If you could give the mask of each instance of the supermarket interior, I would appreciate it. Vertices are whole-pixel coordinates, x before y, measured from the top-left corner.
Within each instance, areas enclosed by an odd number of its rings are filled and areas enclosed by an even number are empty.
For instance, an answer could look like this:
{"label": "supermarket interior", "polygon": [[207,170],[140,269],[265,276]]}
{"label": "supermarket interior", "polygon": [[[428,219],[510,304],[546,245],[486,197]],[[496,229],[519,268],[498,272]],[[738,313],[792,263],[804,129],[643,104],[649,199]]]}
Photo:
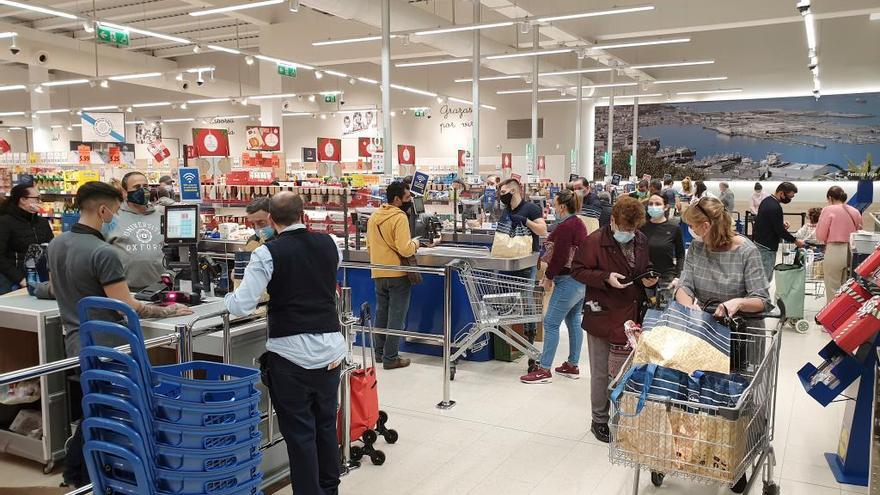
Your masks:
{"label": "supermarket interior", "polygon": [[880,164],[880,0],[206,0],[0,0],[0,495],[651,494],[880,494],[880,206]]}

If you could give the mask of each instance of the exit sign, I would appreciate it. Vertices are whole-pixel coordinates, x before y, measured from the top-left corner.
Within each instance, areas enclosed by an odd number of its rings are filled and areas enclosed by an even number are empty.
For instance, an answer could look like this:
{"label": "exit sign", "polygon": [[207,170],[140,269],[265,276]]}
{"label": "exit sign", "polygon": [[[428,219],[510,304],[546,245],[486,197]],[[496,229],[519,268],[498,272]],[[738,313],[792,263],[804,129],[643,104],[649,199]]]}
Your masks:
{"label": "exit sign", "polygon": [[292,78],[296,77],[297,73],[296,67],[292,66],[282,65],[284,64],[277,64],[277,70],[278,74],[283,76]]}
{"label": "exit sign", "polygon": [[102,42],[123,46],[130,46],[130,37],[128,32],[124,30],[112,29],[98,23],[96,31],[98,40]]}
{"label": "exit sign", "polygon": [[606,151],[603,156],[604,164],[607,165],[611,163],[611,160],[610,153]]}
{"label": "exit sign", "polygon": [[328,94],[329,95],[324,95],[324,102],[327,103],[336,103],[337,99],[336,95],[332,95]]}
{"label": "exit sign", "polygon": [[414,110],[414,116],[417,117],[425,117],[426,115],[426,110],[422,109],[418,109]]}

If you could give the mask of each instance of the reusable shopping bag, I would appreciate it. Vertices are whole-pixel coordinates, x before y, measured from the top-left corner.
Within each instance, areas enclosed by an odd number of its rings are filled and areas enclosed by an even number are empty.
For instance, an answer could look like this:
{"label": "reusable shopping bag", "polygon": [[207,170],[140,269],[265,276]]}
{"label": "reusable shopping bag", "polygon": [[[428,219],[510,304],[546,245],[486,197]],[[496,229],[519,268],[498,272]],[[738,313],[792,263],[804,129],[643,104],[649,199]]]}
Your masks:
{"label": "reusable shopping bag", "polygon": [[804,262],[804,251],[796,248],[793,263],[789,264],[780,263],[774,266],[774,274],[776,282],[776,297],[781,300],[785,309],[785,316],[789,318],[802,318],[804,315],[804,308],[806,273]]}
{"label": "reusable shopping bag", "polygon": [[376,374],[376,367],[372,366],[367,368],[359,369],[352,372],[350,378],[350,408],[351,412],[350,435],[351,440],[359,439],[366,430],[375,428],[379,417],[379,405]]}
{"label": "reusable shopping bag", "polygon": [[730,372],[730,328],[716,321],[712,315],[700,309],[688,307],[673,300],[664,311],[649,309],[646,313],[642,326],[642,333],[635,350],[633,364],[653,364],[681,371],[688,375],[698,370],[705,371],[712,371],[726,374]]}
{"label": "reusable shopping bag", "polygon": [[704,412],[675,408],[667,414],[670,425],[673,452],[677,471],[725,481],[732,482],[737,469],[744,459],[748,437],[746,433],[749,415],[741,415],[736,419],[727,419],[720,415],[711,415]]}
{"label": "reusable shopping bag", "polygon": [[749,380],[739,374],[725,374],[712,372],[696,371],[691,376],[688,387],[690,401],[713,406],[729,408],[734,408],[749,385]]}
{"label": "reusable shopping bag", "polygon": [[530,255],[532,252],[532,234],[530,230],[527,226],[521,223],[514,223],[509,217],[509,213],[506,213],[506,221],[499,222],[493,240],[491,251],[491,255],[495,257],[506,258],[518,258]]}

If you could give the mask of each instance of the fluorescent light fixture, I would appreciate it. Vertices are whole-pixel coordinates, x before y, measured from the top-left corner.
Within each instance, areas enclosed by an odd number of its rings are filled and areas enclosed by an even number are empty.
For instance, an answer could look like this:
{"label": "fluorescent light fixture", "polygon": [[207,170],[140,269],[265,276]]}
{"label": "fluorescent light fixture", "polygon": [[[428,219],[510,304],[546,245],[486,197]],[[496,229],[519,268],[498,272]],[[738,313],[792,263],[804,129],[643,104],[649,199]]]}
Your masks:
{"label": "fluorescent light fixture", "polygon": [[[584,89],[595,89],[603,88],[626,87],[638,86],[638,82],[626,82],[624,83],[610,83],[590,85],[585,85],[581,87]],[[575,87],[567,89],[576,90],[577,88]]]}
{"label": "fluorescent light fixture", "polygon": [[[655,93],[651,94],[647,94],[629,95],[616,95],[614,99],[627,98],[637,98],[635,97],[641,98],[660,97],[665,95],[662,93]],[[610,96],[602,96],[601,99],[610,99]]]}
{"label": "fluorescent light fixture", "polygon": [[207,44],[206,47],[212,50],[224,52],[236,55],[240,55],[241,51],[234,49],[211,44]]}
{"label": "fluorescent light fixture", "polygon": [[89,79],[71,79],[67,80],[61,80],[49,81],[41,83],[44,87],[64,86],[71,85],[85,84],[89,83]]}
{"label": "fluorescent light fixture", "polygon": [[805,24],[806,33],[808,49],[812,51],[816,50],[817,43],[816,38],[816,31],[814,15],[809,10],[803,16]]}
{"label": "fluorescent light fixture", "polygon": [[524,51],[506,54],[493,55],[485,57],[486,59],[491,60],[537,56],[549,55],[567,53],[574,51],[574,48],[561,48],[557,49]]}
{"label": "fluorescent light fixture", "polygon": [[131,105],[131,107],[136,108],[144,108],[155,107],[170,106],[171,104],[172,103],[165,101],[167,102],[156,102],[140,103]]}
{"label": "fluorescent light fixture", "polygon": [[92,111],[111,110],[120,108],[116,105],[106,105],[104,106],[83,107],[82,110],[84,111]]}
{"label": "fluorescent light fixture", "polygon": [[73,124],[70,126],[75,128],[78,127],[82,127],[82,124]]}
{"label": "fluorescent light fixture", "polygon": [[538,100],[538,103],[549,103],[568,102],[572,102],[576,101],[576,98],[559,98],[557,99],[548,99]]}
{"label": "fluorescent light fixture", "polygon": [[24,128],[20,127],[10,127],[7,129],[11,131],[14,130],[24,130]]}
{"label": "fluorescent light fixture", "polygon": [[[320,41],[312,43],[312,46],[325,46],[355,43],[375,41],[378,41],[382,39],[382,37],[378,35],[372,35],[374,36],[369,36],[341,39]],[[391,34],[390,38],[397,38],[400,36]]]}
{"label": "fluorescent light fixture", "polygon": [[24,116],[26,113],[22,111],[16,111],[14,112],[0,112],[0,117],[15,116]]}
{"label": "fluorescent light fixture", "polygon": [[504,21],[502,22],[466,25],[446,28],[439,28],[430,30],[418,31],[412,34],[416,36],[432,35],[466,31],[471,31],[511,26],[515,24],[513,21]]}
{"label": "fluorescent light fixture", "polygon": [[0,91],[6,91],[21,90],[25,90],[28,88],[24,85],[18,84],[14,85],[12,85],[0,86]]}
{"label": "fluorescent light fixture", "polygon": [[587,47],[588,49],[597,50],[602,50],[618,48],[622,48],[646,46],[670,44],[683,43],[691,42],[691,38],[673,38],[671,39],[650,40],[644,41],[638,41],[592,45]]}
{"label": "fluorescent light fixture", "polygon": [[435,93],[431,92],[409,87],[396,84],[390,84],[391,88],[395,89],[425,96],[435,97],[439,96]]}
{"label": "fluorescent light fixture", "polygon": [[694,82],[717,81],[721,81],[729,79],[727,76],[719,76],[717,77],[689,78],[683,79],[678,79],[656,80],[652,81],[653,84],[668,84],[687,83]]}
{"label": "fluorescent light fixture", "polygon": [[323,96],[330,96],[339,95],[343,93],[342,91],[326,91],[317,93]]}
{"label": "fluorescent light fixture", "polygon": [[[532,91],[532,89],[518,89],[516,90],[506,90],[496,91],[496,94],[500,95],[521,94],[530,94]],[[538,92],[551,92],[560,91],[560,89],[566,89],[564,88],[538,88]]]}
{"label": "fluorescent light fixture", "polygon": [[0,32],[0,39],[15,37],[18,34],[15,32]]}
{"label": "fluorescent light fixture", "polygon": [[459,58],[457,59],[447,59],[413,62],[398,63],[394,65],[399,68],[408,67],[417,67],[422,66],[441,65],[459,63],[464,63],[472,61],[470,58]]}
{"label": "fluorescent light fixture", "polygon": [[[519,79],[523,76],[519,75],[500,75],[498,76],[490,76],[480,77],[478,81],[489,81],[506,80]],[[465,78],[461,79],[455,79],[455,83],[462,83],[473,82],[473,78]]]}
{"label": "fluorescent light fixture", "polygon": [[209,67],[195,67],[186,69],[185,72],[190,73],[198,73],[207,72],[215,70],[215,67],[211,66]]}
{"label": "fluorescent light fixture", "polygon": [[133,121],[125,121],[125,124],[129,125],[138,124],[143,124],[146,122],[142,120],[135,120]]}
{"label": "fluorescent light fixture", "polygon": [[870,13],[869,19],[872,21],[875,21],[880,20],[880,12]]}
{"label": "fluorescent light fixture", "polygon": [[131,33],[135,33],[175,42],[182,44],[192,44],[190,40],[183,38],[153,31],[146,30],[117,24],[100,21],[98,24],[110,28],[127,31]]}
{"label": "fluorescent light fixture", "polygon": [[196,119],[192,118],[173,118],[171,119],[164,119],[163,118],[162,123],[169,123],[188,122],[192,122]]}
{"label": "fluorescent light fixture", "polygon": [[187,103],[189,104],[193,104],[212,103],[227,102],[231,99],[227,97],[225,98],[218,98],[198,99],[188,100]]}
{"label": "fluorescent light fixture", "polygon": [[30,3],[25,3],[9,0],[0,0],[0,5],[4,5],[8,6],[32,11],[74,20],[79,19],[79,17],[69,13],[34,5]]}
{"label": "fluorescent light fixture", "polygon": [[300,67],[309,70],[314,70],[314,67],[304,64],[292,62],[285,60],[267,56],[263,55],[255,55],[256,58],[265,61],[269,62],[273,62],[277,64],[282,65],[294,67]]}
{"label": "fluorescent light fixture", "polygon": [[376,85],[380,83],[376,80],[364,77],[358,77],[357,80],[363,82]]}
{"label": "fluorescent light fixture", "polygon": [[742,92],[742,89],[720,89],[718,90],[713,90],[691,91],[677,92],[676,95],[691,95],[712,94],[716,94],[733,93]]}
{"label": "fluorescent light fixture", "polygon": [[700,60],[702,61],[682,62],[659,63],[649,64],[642,64],[632,65],[627,68],[634,69],[650,69],[659,68],[678,67],[689,66],[704,65],[713,64],[716,62],[713,60]]}
{"label": "fluorescent light fixture", "polygon": [[48,114],[65,113],[69,113],[71,109],[49,109],[45,110],[38,110],[33,113],[37,114]]}
{"label": "fluorescent light fixture", "polygon": [[288,93],[286,94],[276,94],[262,95],[248,96],[247,99],[252,100],[277,99],[282,98],[296,97],[297,95],[294,93]]}
{"label": "fluorescent light fixture", "polygon": [[147,78],[158,77],[162,76],[162,72],[151,72],[149,73],[145,73],[131,74],[112,76],[108,77],[107,79],[115,81],[121,81],[138,79]]}
{"label": "fluorescent light fixture", "polygon": [[189,15],[195,17],[242,10],[267,6],[283,3],[286,0],[263,0],[261,1],[239,4],[216,8],[190,12]]}
{"label": "fluorescent light fixture", "polygon": [[292,113],[283,113],[282,116],[285,117],[292,117],[305,116],[309,116],[313,114],[309,112],[294,112]]}
{"label": "fluorescent light fixture", "polygon": [[341,72],[330,70],[323,71],[327,74],[332,75],[338,77],[345,78],[350,77],[346,74]]}
{"label": "fluorescent light fixture", "polygon": [[249,115],[229,115],[227,116],[219,116],[214,118],[219,119],[227,119],[232,120],[249,118],[253,116]]}
{"label": "fluorescent light fixture", "polygon": [[554,16],[543,17],[535,19],[535,22],[540,23],[546,23],[563,20],[570,20],[609,15],[629,13],[655,10],[655,6],[650,6],[645,6],[625,8],[588,12],[573,14]]}
{"label": "fluorescent light fixture", "polygon": [[50,128],[55,129],[63,128],[65,126],[61,125],[53,124],[55,125],[50,125]]}
{"label": "fluorescent light fixture", "polygon": [[608,72],[613,69],[605,67],[607,68],[598,68],[582,69],[568,70],[548,72],[538,73],[539,77],[556,76],[573,75],[578,74],[593,73]]}
{"label": "fluorescent light fixture", "polygon": [[[469,105],[473,105],[472,101],[459,98],[455,97],[448,97],[448,100],[454,102]],[[497,110],[497,107],[485,104],[481,104],[480,107],[492,110]],[[423,108],[422,106],[417,108]]]}

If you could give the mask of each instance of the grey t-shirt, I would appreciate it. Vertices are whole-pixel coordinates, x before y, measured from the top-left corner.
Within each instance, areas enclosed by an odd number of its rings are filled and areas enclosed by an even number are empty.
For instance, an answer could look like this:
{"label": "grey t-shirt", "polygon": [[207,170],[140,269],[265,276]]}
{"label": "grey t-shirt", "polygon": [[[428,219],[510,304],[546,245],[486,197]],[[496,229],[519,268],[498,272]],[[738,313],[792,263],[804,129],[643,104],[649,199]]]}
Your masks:
{"label": "grey t-shirt", "polygon": [[118,222],[111,232],[105,232],[109,243],[119,249],[125,270],[125,276],[132,290],[138,290],[160,281],[165,269],[163,264],[164,256],[162,248],[164,244],[164,238],[161,231],[162,208],[150,208],[144,213],[134,212],[125,202],[118,212]]}
{"label": "grey t-shirt", "polygon": [[[118,250],[106,243],[101,233],[82,224],[76,224],[71,230],[53,239],[48,246],[48,264],[52,279],[52,288],[58,303],[63,328],[66,336],[79,330],[80,322],[76,307],[81,298],[91,296],[105,296],[104,286],[125,280],[125,273]],[[118,319],[116,312],[106,311],[92,314],[94,318],[111,321]]]}

